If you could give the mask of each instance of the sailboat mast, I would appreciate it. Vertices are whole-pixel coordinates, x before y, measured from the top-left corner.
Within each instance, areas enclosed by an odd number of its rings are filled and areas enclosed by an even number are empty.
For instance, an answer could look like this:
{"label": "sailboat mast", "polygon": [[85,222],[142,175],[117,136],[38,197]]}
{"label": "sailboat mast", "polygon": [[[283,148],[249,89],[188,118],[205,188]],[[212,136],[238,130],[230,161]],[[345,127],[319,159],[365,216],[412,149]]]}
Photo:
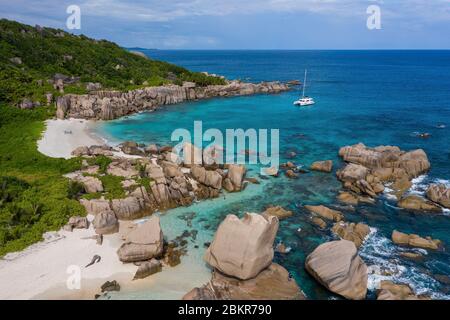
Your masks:
{"label": "sailboat mast", "polygon": [[305,72],[303,86],[303,91],[302,96],[304,99],[305,95],[306,79],[307,75],[307,69],[305,69]]}

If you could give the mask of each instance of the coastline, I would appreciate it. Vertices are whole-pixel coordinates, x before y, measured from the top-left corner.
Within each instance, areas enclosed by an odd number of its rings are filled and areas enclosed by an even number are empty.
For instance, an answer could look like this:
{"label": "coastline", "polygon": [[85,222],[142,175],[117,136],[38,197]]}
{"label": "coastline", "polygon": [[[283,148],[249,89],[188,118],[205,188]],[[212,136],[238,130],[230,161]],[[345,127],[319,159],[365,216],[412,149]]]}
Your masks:
{"label": "coastline", "polygon": [[[131,264],[123,264],[117,259],[116,250],[121,244],[121,236],[126,230],[126,224],[121,224],[121,232],[111,235],[105,236],[101,246],[97,245],[95,239],[88,239],[96,234],[92,225],[87,229],[76,229],[72,232],[61,230],[51,235],[60,235],[52,240],[45,240],[16,253],[7,254],[0,262],[0,280],[3,289],[0,293],[0,299],[54,299],[58,298],[87,299],[93,299],[95,294],[99,293],[101,284],[108,280],[123,280],[127,278],[131,280],[137,267]],[[68,272],[71,265],[80,267],[81,283],[80,290],[69,290],[66,284],[72,273]],[[85,268],[94,255],[101,255],[101,262]],[[93,216],[87,218],[92,221]]]}
{"label": "coastline", "polygon": [[[196,224],[195,228],[199,231],[197,235],[196,245],[190,242],[187,249],[187,254],[182,256],[180,264],[174,267],[164,266],[162,271],[144,279],[133,281],[133,277],[138,267],[133,264],[119,262],[116,251],[123,242],[122,238],[126,233],[130,223],[142,223],[146,218],[132,221],[120,221],[120,228],[119,233],[104,236],[103,244],[99,247],[94,239],[84,239],[95,235],[92,224],[86,229],[74,229],[72,233],[62,230],[56,232],[64,237],[48,241],[42,241],[27,248],[22,251],[10,254],[0,260],[0,281],[5,289],[0,292],[0,299],[43,299],[47,300],[64,299],[77,299],[92,300],[96,294],[100,294],[100,286],[107,281],[116,280],[121,286],[120,292],[114,292],[108,293],[107,299],[180,299],[193,288],[203,285],[209,281],[211,272],[203,260],[204,248],[201,244],[211,241],[215,230],[207,230]],[[225,201],[229,203],[240,203],[261,193],[267,183],[263,181],[260,185],[249,185],[244,193],[233,193],[217,199],[206,200],[187,207],[181,207],[160,213],[162,230],[167,240],[173,239],[182,234],[189,227],[183,217],[197,211],[199,220],[223,206]],[[73,264],[81,267],[81,290],[68,290],[66,283],[70,275],[66,269]],[[95,254],[101,255],[101,262],[85,268]],[[88,216],[89,220],[93,220],[93,216]]]}
{"label": "coastline", "polygon": [[78,147],[83,146],[101,145],[105,142],[91,131],[93,120],[76,119],[72,118],[63,120],[59,119],[53,119],[45,121],[46,128],[37,144],[38,151],[50,157],[68,159],[72,157],[71,152]]}
{"label": "coastline", "polygon": [[[100,286],[107,281],[116,280],[121,286],[120,292],[109,292],[106,299],[180,299],[191,289],[209,282],[211,272],[203,261],[204,246],[189,244],[187,253],[180,264],[174,267],[164,266],[163,271],[141,280],[133,281],[133,277],[138,267],[133,264],[124,264],[117,258],[117,251],[123,242],[123,237],[130,223],[141,223],[146,218],[133,221],[120,221],[119,233],[104,236],[103,244],[99,247],[94,239],[88,239],[96,234],[91,223],[88,229],[75,229],[71,232],[61,230],[47,233],[60,236],[34,244],[21,251],[8,254],[0,262],[0,282],[4,284],[5,290],[0,291],[0,299],[94,299],[95,294],[100,294]],[[54,119],[46,121],[46,128],[38,142],[38,151],[50,157],[72,158],[71,151],[79,146],[98,145],[108,143],[91,130],[97,120],[72,119]],[[203,201],[191,206],[172,209],[160,214],[164,237],[169,240],[180,236],[188,226],[179,218],[193,211],[207,211],[222,206],[224,201],[242,201],[242,198],[250,197],[263,188],[260,186],[250,186],[246,193],[228,194],[222,198]],[[81,271],[81,289],[69,290],[66,283],[70,275],[66,269],[71,265],[79,266]],[[213,233],[203,229],[198,235],[197,242],[201,244],[211,241]],[[85,268],[94,255],[101,255],[101,262]],[[123,157],[136,157],[114,150],[114,156]],[[64,130],[71,130],[72,134],[64,134]],[[88,214],[88,218],[91,222],[94,217]]]}

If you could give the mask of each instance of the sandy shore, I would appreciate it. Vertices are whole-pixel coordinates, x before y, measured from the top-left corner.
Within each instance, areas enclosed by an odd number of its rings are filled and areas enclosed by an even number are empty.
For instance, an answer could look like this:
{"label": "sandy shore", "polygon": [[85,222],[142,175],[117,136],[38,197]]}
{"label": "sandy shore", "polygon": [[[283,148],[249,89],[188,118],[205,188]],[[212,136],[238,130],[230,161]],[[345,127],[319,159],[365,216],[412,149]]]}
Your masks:
{"label": "sandy shore", "polygon": [[[123,242],[123,235],[129,231],[130,222],[121,221],[119,233],[104,236],[103,244],[99,246],[93,238],[95,232],[92,225],[87,229],[76,229],[72,232],[62,230],[50,233],[52,237],[30,246],[22,251],[8,254],[0,260],[0,299],[93,299],[96,294],[100,294],[100,286],[107,281],[117,280],[121,287],[120,293],[111,293],[111,298],[122,299],[179,299],[188,291],[207,282],[210,276],[210,271],[202,261],[203,249],[194,249],[192,245],[188,255],[183,257],[181,264],[175,267],[163,267],[163,271],[145,279],[132,281],[137,268],[134,264],[124,264],[118,259],[117,250]],[[105,143],[102,139],[91,134],[89,126],[94,122],[77,119],[68,119],[66,120],[48,120],[46,129],[38,145],[38,150],[45,155],[52,157],[70,158],[72,150],[80,146],[96,145]],[[180,235],[186,227],[176,216],[163,214],[161,220],[164,234],[167,239],[172,239]],[[67,284],[74,274],[73,270],[79,268],[81,278],[80,289],[70,289]],[[85,268],[95,254],[101,256],[101,262]],[[136,158],[118,151],[113,154],[120,157]],[[91,221],[94,216],[87,216]],[[179,210],[188,210],[186,207]]]}
{"label": "sandy shore", "polygon": [[[100,287],[107,281],[115,280],[121,285],[120,293],[113,292],[109,294],[109,298],[118,299],[179,299],[194,287],[202,285],[209,280],[210,272],[204,263],[199,263],[204,250],[196,250],[183,257],[181,264],[175,267],[164,266],[163,271],[141,280],[132,280],[138,267],[131,263],[124,264],[118,259],[117,250],[123,242],[123,237],[130,229],[132,222],[120,221],[120,228],[119,233],[104,236],[103,245],[98,245],[91,237],[95,235],[92,225],[87,229],[76,229],[72,232],[62,230],[50,234],[57,235],[50,239],[34,244],[22,251],[8,254],[0,261],[0,300],[17,299],[44,299],[48,300],[73,299],[94,299],[95,295],[101,293]],[[80,289],[70,289],[66,283],[70,283],[75,269],[80,271]],[[86,268],[94,255],[98,255],[102,258],[100,262]],[[172,233],[167,228],[163,228],[163,232]],[[94,216],[87,216],[91,221]]]}
{"label": "sandy shore", "polygon": [[99,145],[105,143],[100,138],[95,136],[89,132],[89,127],[92,123],[91,121],[79,119],[71,119],[61,120],[46,120],[46,129],[43,134],[42,138],[38,142],[38,151],[48,156],[58,158],[65,158],[67,159],[71,157],[71,152],[78,147],[83,146]]}
{"label": "sandy shore", "polygon": [[[89,238],[95,235],[92,225],[87,229],[76,229],[72,232],[58,231],[59,237],[35,244],[20,252],[6,255],[0,262],[0,280],[1,286],[0,299],[34,299],[38,298],[53,299],[71,298],[76,299],[93,299],[95,294],[100,292],[100,287],[106,280],[116,280],[123,283],[131,282],[137,267],[132,264],[124,264],[119,261],[116,251],[123,242],[121,238],[128,228],[129,224],[123,223],[121,227],[121,232],[111,235],[104,236],[103,245],[98,245],[95,240]],[[66,283],[74,273],[70,268],[79,268],[81,279],[80,289],[69,289]],[[101,262],[85,268],[95,254],[101,256]]]}

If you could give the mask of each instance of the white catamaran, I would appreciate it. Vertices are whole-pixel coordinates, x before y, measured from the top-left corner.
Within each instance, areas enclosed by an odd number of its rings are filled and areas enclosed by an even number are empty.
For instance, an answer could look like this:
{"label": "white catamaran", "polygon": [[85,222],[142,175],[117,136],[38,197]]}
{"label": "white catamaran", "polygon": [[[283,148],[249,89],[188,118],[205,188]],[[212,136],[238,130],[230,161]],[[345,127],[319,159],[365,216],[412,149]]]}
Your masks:
{"label": "white catamaran", "polygon": [[294,105],[299,106],[307,106],[315,104],[313,98],[306,96],[305,95],[306,81],[307,75],[307,71],[305,68],[305,73],[303,85],[303,90],[302,97],[298,100],[294,102]]}

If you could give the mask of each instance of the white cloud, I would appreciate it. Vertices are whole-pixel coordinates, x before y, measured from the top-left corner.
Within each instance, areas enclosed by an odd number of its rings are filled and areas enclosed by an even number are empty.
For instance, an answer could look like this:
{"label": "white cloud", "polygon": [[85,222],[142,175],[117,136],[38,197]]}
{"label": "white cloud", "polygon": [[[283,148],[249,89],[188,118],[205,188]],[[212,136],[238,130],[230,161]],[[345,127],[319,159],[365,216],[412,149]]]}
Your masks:
{"label": "white cloud", "polygon": [[298,13],[307,12],[319,14],[329,14],[337,16],[354,16],[364,14],[368,5],[378,3],[387,17],[413,17],[423,19],[439,19],[450,20],[450,0],[402,0],[394,1],[372,0],[168,0],[164,1],[158,0],[137,1],[119,0],[85,0],[81,5],[87,15],[106,16],[123,19],[135,19],[154,22],[169,21],[192,16],[222,16],[234,14],[252,14],[276,12],[281,13]]}
{"label": "white cloud", "polygon": [[300,14],[306,12],[318,14],[324,14],[338,16],[353,16],[364,15],[366,7],[375,3],[381,6],[382,12],[385,18],[408,18],[432,21],[437,20],[450,20],[450,0],[312,0],[134,0],[39,0],[0,0],[0,4],[3,12],[1,16],[11,15],[13,10],[16,14],[41,15],[48,16],[52,13],[58,13],[71,3],[80,5],[83,15],[98,17],[104,17],[132,21],[163,22],[173,21],[181,18],[205,16],[218,16],[267,13],[296,13]]}

